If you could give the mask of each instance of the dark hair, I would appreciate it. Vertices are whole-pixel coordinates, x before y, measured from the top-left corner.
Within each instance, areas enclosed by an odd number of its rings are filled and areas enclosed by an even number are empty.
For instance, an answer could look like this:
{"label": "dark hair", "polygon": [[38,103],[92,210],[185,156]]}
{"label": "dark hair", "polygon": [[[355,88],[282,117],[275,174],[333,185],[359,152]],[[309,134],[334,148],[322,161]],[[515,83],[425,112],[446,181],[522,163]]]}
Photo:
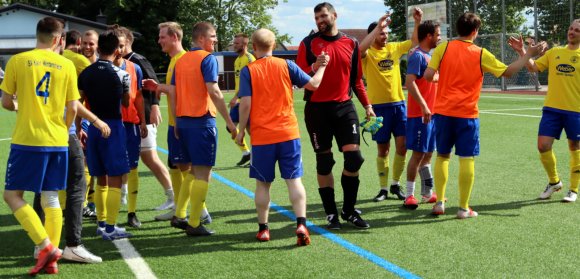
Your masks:
{"label": "dark hair", "polygon": [[440,27],[440,24],[434,21],[430,20],[427,20],[423,22],[418,26],[418,38],[419,42],[425,39],[429,34],[434,35],[437,28]]}
{"label": "dark hair", "polygon": [[201,37],[207,35],[207,33],[211,30],[215,30],[215,27],[209,22],[199,22],[195,24],[194,25],[192,31],[192,38],[193,42],[195,42]]}
{"label": "dark hair", "polygon": [[69,30],[66,34],[66,41],[65,46],[67,47],[71,45],[76,45],[77,41],[81,38],[81,34],[79,31],[72,29],[74,30]]}
{"label": "dark hair", "polygon": [[368,27],[367,30],[367,34],[369,34],[377,27],[378,23],[375,21],[376,22],[372,22]]}
{"label": "dark hair", "polygon": [[314,12],[316,13],[321,11],[324,7],[325,8],[330,12],[332,13],[335,12],[333,5],[327,2],[323,2],[318,4],[314,7]]}
{"label": "dark hair", "polygon": [[481,26],[482,23],[480,18],[476,14],[469,12],[465,13],[459,17],[456,23],[456,28],[459,35],[463,37],[466,36],[470,35],[473,31],[478,30]]}
{"label": "dark hair", "polygon": [[46,17],[38,21],[37,25],[36,32],[37,39],[41,42],[46,44],[51,42],[54,37],[61,36],[64,28],[64,23],[59,20],[53,17]]}
{"label": "dark hair", "polygon": [[107,27],[107,31],[111,31],[115,36],[119,37],[123,37],[127,38],[125,33],[122,28],[122,27],[117,24],[112,24],[114,25],[110,25]]}
{"label": "dark hair", "polygon": [[116,32],[113,30],[107,30],[99,35],[98,41],[98,45],[99,53],[102,55],[112,55],[119,46],[119,42],[118,35],[114,33]]}

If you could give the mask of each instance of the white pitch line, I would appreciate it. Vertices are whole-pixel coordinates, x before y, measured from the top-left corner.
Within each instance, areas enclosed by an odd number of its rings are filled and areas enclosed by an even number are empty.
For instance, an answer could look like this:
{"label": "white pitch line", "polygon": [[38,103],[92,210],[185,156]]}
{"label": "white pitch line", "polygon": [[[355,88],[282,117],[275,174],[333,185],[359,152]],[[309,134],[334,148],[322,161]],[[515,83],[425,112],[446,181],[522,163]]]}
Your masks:
{"label": "white pitch line", "polygon": [[128,239],[120,239],[113,242],[119,251],[125,261],[132,271],[136,278],[141,279],[158,279],[148,265],[141,256],[131,244]]}
{"label": "white pitch line", "polygon": [[7,141],[12,139],[10,138],[4,138],[0,139],[0,141]]}
{"label": "white pitch line", "polygon": [[499,115],[516,116],[520,117],[537,118],[541,118],[541,116],[531,115],[518,114],[504,113],[488,112],[484,111],[480,111],[480,113],[489,114]]}
{"label": "white pitch line", "polygon": [[530,110],[541,110],[541,108],[535,107],[531,108],[518,108],[500,109],[484,110],[480,110],[480,112],[491,112],[508,111],[513,111]]}
{"label": "white pitch line", "polygon": [[480,95],[480,98],[500,99],[509,99],[526,100],[544,100],[544,98],[532,98],[534,97],[529,98],[519,97],[501,96],[490,96]]}

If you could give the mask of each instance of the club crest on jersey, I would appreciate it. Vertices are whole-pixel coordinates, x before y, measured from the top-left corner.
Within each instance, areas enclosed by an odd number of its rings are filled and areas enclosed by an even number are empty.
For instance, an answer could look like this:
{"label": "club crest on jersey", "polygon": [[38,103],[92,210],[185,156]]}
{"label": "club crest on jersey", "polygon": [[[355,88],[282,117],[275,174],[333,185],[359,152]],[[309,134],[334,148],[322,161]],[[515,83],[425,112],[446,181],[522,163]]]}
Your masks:
{"label": "club crest on jersey", "polygon": [[576,63],[578,62],[579,58],[578,56],[572,56],[570,60],[570,62],[575,64]]}
{"label": "club crest on jersey", "polygon": [[386,59],[378,62],[379,70],[382,71],[391,70],[393,69],[394,61],[390,59]]}
{"label": "club crest on jersey", "polygon": [[575,69],[572,65],[564,64],[560,64],[555,68],[560,72],[567,73],[571,73],[575,71]]}

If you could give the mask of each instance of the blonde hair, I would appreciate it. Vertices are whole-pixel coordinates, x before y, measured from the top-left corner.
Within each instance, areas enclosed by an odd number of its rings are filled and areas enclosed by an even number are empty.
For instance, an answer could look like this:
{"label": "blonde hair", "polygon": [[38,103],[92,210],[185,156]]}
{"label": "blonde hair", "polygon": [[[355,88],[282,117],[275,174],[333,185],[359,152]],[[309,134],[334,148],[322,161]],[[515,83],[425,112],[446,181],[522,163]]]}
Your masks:
{"label": "blonde hair", "polygon": [[181,41],[183,37],[183,32],[182,28],[179,23],[175,22],[165,22],[158,24],[158,26],[159,29],[166,28],[167,30],[167,34],[171,36],[176,35],[179,41]]}
{"label": "blonde hair", "polygon": [[252,36],[252,42],[257,49],[262,51],[266,50],[270,50],[274,49],[276,45],[276,41],[275,34],[270,30],[263,28],[262,28],[255,31]]}

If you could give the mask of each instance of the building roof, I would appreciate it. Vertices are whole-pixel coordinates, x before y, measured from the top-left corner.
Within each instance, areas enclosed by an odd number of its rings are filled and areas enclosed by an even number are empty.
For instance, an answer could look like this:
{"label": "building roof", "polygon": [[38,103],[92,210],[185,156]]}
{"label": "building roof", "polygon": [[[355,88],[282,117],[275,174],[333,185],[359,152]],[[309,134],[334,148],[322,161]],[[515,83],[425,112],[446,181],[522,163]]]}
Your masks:
{"label": "building roof", "polygon": [[20,3],[16,3],[9,6],[4,7],[0,8],[0,16],[2,16],[13,10],[19,10],[21,9],[58,18],[68,21],[73,22],[100,29],[107,29],[107,24],[100,23],[95,21],[92,21],[81,18],[68,15],[56,12],[50,11],[36,7]]}

